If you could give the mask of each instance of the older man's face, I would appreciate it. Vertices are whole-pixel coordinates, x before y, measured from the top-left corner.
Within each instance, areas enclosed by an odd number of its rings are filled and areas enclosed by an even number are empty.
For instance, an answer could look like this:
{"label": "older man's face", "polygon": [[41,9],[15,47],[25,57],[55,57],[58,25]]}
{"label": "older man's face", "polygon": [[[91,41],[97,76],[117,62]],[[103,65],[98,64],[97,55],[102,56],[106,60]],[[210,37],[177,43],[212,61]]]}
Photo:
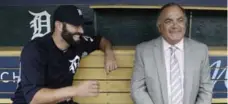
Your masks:
{"label": "older man's face", "polygon": [[186,24],[185,15],[179,7],[175,6],[170,6],[172,7],[168,7],[163,10],[158,21],[159,21],[159,26],[158,24],[159,31],[163,37],[164,37],[167,42],[171,44],[175,44],[182,40],[186,31]]}

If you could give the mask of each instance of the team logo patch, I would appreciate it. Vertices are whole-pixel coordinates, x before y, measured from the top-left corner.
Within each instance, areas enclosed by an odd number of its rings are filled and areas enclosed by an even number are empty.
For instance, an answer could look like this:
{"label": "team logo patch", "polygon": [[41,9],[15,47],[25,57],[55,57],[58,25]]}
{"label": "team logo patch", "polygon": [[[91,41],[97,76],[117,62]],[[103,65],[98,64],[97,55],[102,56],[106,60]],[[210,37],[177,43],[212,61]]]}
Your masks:
{"label": "team logo patch", "polygon": [[69,71],[73,73],[73,75],[76,71],[77,67],[79,67],[80,59],[80,58],[77,54],[74,59],[68,61],[71,63],[71,64],[69,68]]}

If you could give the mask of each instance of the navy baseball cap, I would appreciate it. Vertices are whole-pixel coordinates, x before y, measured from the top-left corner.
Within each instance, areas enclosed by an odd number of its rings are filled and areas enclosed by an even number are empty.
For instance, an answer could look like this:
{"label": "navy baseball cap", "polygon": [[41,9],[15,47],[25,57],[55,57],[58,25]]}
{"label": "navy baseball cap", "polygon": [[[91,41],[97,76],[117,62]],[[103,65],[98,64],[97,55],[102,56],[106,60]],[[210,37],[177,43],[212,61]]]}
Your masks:
{"label": "navy baseball cap", "polygon": [[54,21],[59,20],[57,21],[64,22],[77,26],[85,24],[89,24],[92,22],[90,21],[86,21],[83,17],[82,11],[77,7],[73,5],[62,5],[58,7],[55,11],[53,17]]}

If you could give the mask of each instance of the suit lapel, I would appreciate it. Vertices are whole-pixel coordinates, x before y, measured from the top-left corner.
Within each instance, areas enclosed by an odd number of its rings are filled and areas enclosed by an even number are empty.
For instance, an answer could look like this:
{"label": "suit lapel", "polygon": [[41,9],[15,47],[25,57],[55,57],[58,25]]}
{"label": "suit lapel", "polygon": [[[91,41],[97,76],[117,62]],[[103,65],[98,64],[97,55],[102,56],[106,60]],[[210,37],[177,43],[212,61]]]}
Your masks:
{"label": "suit lapel", "polygon": [[195,60],[193,58],[192,60],[191,52],[191,48],[190,50],[191,46],[191,43],[190,43],[188,38],[185,38],[184,41],[184,103],[187,104],[188,104],[191,93],[190,90],[191,92],[192,86],[192,79],[193,81],[192,76],[194,74],[191,69],[191,67],[194,67],[190,64],[193,62],[190,62]]}
{"label": "suit lapel", "polygon": [[162,42],[162,37],[159,37],[159,39],[158,37],[153,45],[155,45],[155,46],[153,50],[154,52],[153,51],[154,55],[156,64],[158,72],[159,79],[160,83],[161,90],[163,99],[163,104],[167,104],[168,102],[168,97],[167,82],[167,78],[165,65],[164,56]]}

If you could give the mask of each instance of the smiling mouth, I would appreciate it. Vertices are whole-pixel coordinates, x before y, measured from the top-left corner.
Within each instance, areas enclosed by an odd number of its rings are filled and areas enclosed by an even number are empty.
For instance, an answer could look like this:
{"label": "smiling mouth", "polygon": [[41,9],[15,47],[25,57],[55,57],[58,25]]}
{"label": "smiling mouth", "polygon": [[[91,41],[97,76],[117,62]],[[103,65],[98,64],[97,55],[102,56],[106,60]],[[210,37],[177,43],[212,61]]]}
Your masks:
{"label": "smiling mouth", "polygon": [[180,31],[170,31],[170,33],[178,33],[182,31]]}
{"label": "smiling mouth", "polygon": [[75,35],[74,34],[73,39],[76,41],[80,40],[80,36],[79,35]]}

